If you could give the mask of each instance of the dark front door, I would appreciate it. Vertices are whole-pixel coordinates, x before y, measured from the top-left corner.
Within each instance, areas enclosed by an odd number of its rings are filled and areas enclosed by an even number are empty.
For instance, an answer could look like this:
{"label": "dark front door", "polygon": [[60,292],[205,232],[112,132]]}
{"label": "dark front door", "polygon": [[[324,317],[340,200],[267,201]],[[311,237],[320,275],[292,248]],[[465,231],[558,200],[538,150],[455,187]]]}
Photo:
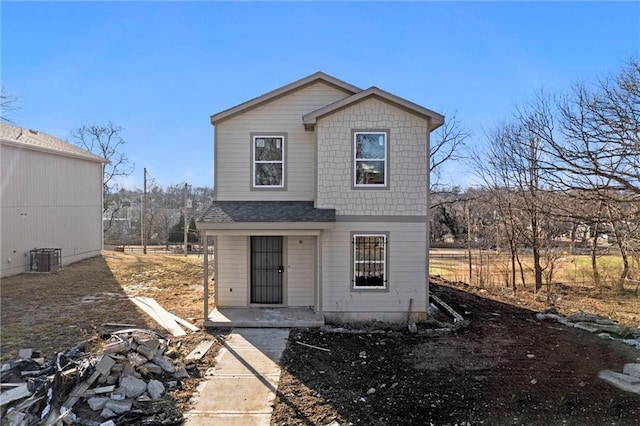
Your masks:
{"label": "dark front door", "polygon": [[283,237],[279,236],[251,236],[251,303],[261,304],[282,304],[283,300],[283,275],[284,271],[283,260]]}

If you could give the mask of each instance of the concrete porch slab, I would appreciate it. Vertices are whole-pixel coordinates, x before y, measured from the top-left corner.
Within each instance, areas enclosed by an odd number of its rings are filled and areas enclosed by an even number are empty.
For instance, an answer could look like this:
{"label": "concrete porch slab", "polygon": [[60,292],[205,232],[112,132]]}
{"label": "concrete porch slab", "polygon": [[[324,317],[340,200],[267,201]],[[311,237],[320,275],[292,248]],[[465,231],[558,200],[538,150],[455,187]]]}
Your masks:
{"label": "concrete porch slab", "polygon": [[322,327],[324,324],[324,315],[314,312],[309,308],[300,307],[290,308],[251,308],[217,308],[209,314],[209,318],[205,322],[205,327],[229,328],[244,327],[273,328],[306,327]]}

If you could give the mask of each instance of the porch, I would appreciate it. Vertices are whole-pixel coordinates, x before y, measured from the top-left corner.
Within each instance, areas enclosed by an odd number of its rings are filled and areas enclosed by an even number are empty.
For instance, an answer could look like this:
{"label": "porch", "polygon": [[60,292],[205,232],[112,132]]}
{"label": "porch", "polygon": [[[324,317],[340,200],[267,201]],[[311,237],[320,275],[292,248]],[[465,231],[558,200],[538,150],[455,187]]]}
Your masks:
{"label": "porch", "polygon": [[205,323],[205,327],[227,328],[244,327],[269,328],[308,327],[322,327],[324,324],[324,316],[320,313],[315,313],[311,308],[303,307],[270,308],[240,307],[221,307],[215,309],[210,313]]}

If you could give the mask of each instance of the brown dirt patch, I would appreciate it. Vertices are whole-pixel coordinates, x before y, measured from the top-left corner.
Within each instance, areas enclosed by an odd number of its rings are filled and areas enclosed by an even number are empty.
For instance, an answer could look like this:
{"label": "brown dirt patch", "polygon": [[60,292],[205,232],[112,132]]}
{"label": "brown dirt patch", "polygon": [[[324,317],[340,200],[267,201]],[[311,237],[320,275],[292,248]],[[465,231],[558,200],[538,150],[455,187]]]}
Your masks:
{"label": "brown dirt patch", "polygon": [[283,370],[272,425],[308,425],[337,423],[360,425],[419,424],[453,425],[457,424],[526,425],[599,425],[603,424],[636,425],[640,416],[640,397],[620,391],[597,379],[597,373],[604,368],[620,371],[625,362],[637,362],[640,352],[623,344],[604,341],[586,332],[563,327],[556,323],[536,320],[534,312],[467,293],[454,288],[434,285],[433,291],[471,321],[469,328],[434,338],[394,331],[381,334],[337,334],[314,330],[294,330],[290,339],[330,349],[330,353],[290,343],[283,362]]}

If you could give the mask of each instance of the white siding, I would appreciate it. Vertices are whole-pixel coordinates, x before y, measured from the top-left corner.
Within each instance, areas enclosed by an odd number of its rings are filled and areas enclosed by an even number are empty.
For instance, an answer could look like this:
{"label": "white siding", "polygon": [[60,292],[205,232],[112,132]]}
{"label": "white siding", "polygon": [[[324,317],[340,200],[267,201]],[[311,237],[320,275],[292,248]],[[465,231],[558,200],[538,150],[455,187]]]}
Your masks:
{"label": "white siding", "polygon": [[287,292],[288,306],[313,306],[314,302],[315,264],[315,246],[316,242],[315,237],[306,236],[302,237],[290,236],[287,239]]}
{"label": "white siding", "polygon": [[102,167],[99,163],[1,144],[0,149],[0,163],[1,169],[0,192],[1,239],[0,254],[2,277],[29,271],[29,251],[35,248],[61,248],[63,266],[85,258],[99,255],[102,248]]}
{"label": "white siding", "polygon": [[[318,162],[317,179],[318,183],[317,208],[336,208],[338,215],[427,215],[426,207],[428,162],[428,138],[427,121],[378,99],[367,99],[319,120],[316,127],[317,137]],[[389,189],[352,189],[352,144],[352,130],[364,130],[389,129],[389,142],[388,176],[390,185]]]}
{"label": "white siding", "polygon": [[[427,244],[426,237],[426,223],[352,223],[338,222],[334,230],[324,232],[322,236],[323,282],[322,296],[323,300],[322,310],[328,314],[338,314],[353,313],[352,317],[375,319],[389,319],[393,313],[407,316],[410,299],[413,299],[412,312],[425,314],[427,308],[426,275]],[[388,291],[352,291],[351,263],[352,255],[351,232],[388,232],[388,262],[387,267]]]}
{"label": "white siding", "polygon": [[[316,83],[222,122],[216,126],[216,159],[215,157],[217,199],[233,201],[246,200],[287,200],[310,201],[314,198],[314,131],[305,131],[302,121],[303,115],[334,102],[347,96],[344,92],[321,82]],[[251,143],[250,136],[251,132],[286,132],[288,136],[286,150],[286,190],[251,190]]]}
{"label": "white siding", "polygon": [[216,249],[217,263],[218,270],[215,277],[217,292],[217,302],[219,307],[246,307],[248,298],[248,267],[247,263],[249,246],[246,236],[218,236]]}

